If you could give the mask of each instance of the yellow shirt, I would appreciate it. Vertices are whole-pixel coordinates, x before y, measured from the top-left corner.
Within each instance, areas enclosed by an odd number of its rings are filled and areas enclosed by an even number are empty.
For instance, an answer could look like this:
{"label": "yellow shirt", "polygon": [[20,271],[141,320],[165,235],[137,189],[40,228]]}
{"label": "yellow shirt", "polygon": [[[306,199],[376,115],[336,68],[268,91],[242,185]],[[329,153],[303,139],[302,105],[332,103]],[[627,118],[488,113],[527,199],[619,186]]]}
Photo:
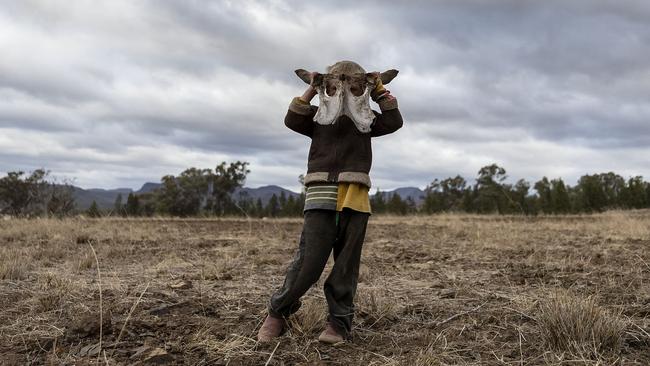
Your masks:
{"label": "yellow shirt", "polygon": [[356,211],[367,213],[371,213],[371,209],[369,199],[369,188],[363,184],[355,183],[339,183],[338,188],[337,203],[336,210],[341,212],[343,208],[349,208]]}

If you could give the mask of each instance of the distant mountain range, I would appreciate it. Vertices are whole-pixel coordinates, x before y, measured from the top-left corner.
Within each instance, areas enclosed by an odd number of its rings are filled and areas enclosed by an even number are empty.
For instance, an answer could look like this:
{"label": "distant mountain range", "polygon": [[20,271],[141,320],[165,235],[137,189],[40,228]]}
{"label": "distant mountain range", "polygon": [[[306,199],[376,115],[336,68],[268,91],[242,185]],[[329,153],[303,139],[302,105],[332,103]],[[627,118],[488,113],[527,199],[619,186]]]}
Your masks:
{"label": "distant mountain range", "polygon": [[[112,209],[119,194],[122,194],[122,203],[126,203],[126,199],[130,193],[139,194],[148,193],[152,192],[162,185],[159,183],[146,182],[139,190],[133,190],[129,188],[105,189],[84,189],[77,187],[73,187],[73,193],[77,208],[83,210],[88,209],[94,200],[101,209]],[[283,191],[287,197],[292,196],[296,197],[300,194],[276,185],[269,185],[256,188],[245,187],[236,189],[232,196],[236,201],[244,197],[248,197],[255,201],[259,198],[265,206],[273,195],[280,196]],[[422,203],[424,194],[422,190],[416,187],[404,187],[389,191],[383,191],[381,192],[385,199],[389,199],[395,193],[399,194],[402,199],[412,198],[418,206]]]}
{"label": "distant mountain range", "polygon": [[384,197],[384,199],[390,199],[394,194],[398,194],[402,199],[406,200],[407,198],[411,198],[415,202],[416,206],[420,206],[424,201],[425,192],[417,187],[404,187],[389,191],[381,191],[381,193]]}

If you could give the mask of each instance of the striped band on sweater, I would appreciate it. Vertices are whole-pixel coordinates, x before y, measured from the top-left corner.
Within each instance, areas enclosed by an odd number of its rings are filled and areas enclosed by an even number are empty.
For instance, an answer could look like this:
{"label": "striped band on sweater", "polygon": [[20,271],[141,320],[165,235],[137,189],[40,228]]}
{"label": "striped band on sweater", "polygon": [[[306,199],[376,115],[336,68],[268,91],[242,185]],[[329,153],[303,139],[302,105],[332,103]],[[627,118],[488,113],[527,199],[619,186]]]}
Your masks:
{"label": "striped band on sweater", "polygon": [[317,185],[311,185],[307,187],[306,192],[304,210],[315,209],[319,209],[336,210],[337,206],[338,190],[338,184],[319,184]]}

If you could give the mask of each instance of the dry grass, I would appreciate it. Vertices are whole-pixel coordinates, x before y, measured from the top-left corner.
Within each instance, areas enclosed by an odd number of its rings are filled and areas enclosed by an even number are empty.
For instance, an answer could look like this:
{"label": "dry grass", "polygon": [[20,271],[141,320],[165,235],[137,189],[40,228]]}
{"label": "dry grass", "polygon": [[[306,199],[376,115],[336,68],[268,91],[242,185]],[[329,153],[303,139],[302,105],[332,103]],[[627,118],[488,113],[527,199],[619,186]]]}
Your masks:
{"label": "dry grass", "polygon": [[82,256],[79,260],[77,265],[77,269],[80,271],[91,269],[95,266],[95,260],[93,256],[90,254],[86,253],[82,255]]}
{"label": "dry grass", "polygon": [[298,336],[317,336],[324,328],[326,320],[327,310],[326,306],[322,298],[311,297],[307,297],[302,300],[302,304],[300,309],[293,317],[289,318],[289,322],[290,330]]}
{"label": "dry grass", "polygon": [[192,349],[197,349],[207,353],[213,357],[218,357],[225,361],[244,356],[251,356],[256,354],[255,349],[256,340],[250,337],[235,334],[231,334],[223,338],[215,335],[209,330],[204,330],[197,333],[190,342]]}
{"label": "dry grass", "polygon": [[[650,211],[632,211],[587,215],[547,216],[528,218],[513,216],[442,215],[409,217],[372,217],[367,231],[356,301],[353,341],[336,347],[319,344],[315,339],[323,327],[327,313],[321,282],[309,291],[299,312],[290,318],[291,328],[276,344],[262,345],[254,341],[270,295],[282,282],[286,267],[294,256],[302,222],[298,219],[259,220],[223,219],[200,220],[128,219],[0,220],[0,364],[97,364],[97,357],[86,355],[99,340],[99,295],[96,265],[101,266],[102,338],[109,365],[141,363],[148,349],[162,348],[178,363],[248,365],[430,365],[568,365],[650,365]],[[97,263],[88,243],[96,249]]]}
{"label": "dry grass", "polygon": [[26,278],[29,270],[29,262],[16,250],[3,250],[0,254],[0,280],[21,280]]}
{"label": "dry grass", "polygon": [[46,312],[60,309],[63,305],[63,301],[65,298],[72,285],[71,281],[61,277],[55,273],[51,272],[47,272],[39,276],[38,281],[38,286],[39,290],[34,298],[35,298],[36,302],[35,312]]}
{"label": "dry grass", "polygon": [[235,257],[234,259],[228,255],[224,255],[224,256],[203,264],[202,271],[202,278],[208,280],[228,280],[232,279],[232,275],[236,270],[238,264],[239,264]]}
{"label": "dry grass", "polygon": [[444,333],[439,333],[434,340],[433,340],[424,348],[419,350],[415,358],[411,363],[415,366],[439,366],[446,365],[467,364],[466,360],[463,360],[463,357],[458,355],[459,351],[463,353],[463,349],[456,349],[452,347],[447,343],[446,336]]}
{"label": "dry grass", "polygon": [[623,339],[626,323],[620,318],[620,314],[614,313],[598,305],[595,296],[582,297],[574,295],[566,291],[559,291],[540,301],[539,314],[537,318],[542,336],[547,345],[556,352],[568,354],[572,358],[596,359],[619,354]]}
{"label": "dry grass", "polygon": [[359,316],[364,327],[370,328],[397,320],[397,316],[399,307],[398,302],[385,288],[373,287],[360,287],[355,299],[356,307],[356,312]]}

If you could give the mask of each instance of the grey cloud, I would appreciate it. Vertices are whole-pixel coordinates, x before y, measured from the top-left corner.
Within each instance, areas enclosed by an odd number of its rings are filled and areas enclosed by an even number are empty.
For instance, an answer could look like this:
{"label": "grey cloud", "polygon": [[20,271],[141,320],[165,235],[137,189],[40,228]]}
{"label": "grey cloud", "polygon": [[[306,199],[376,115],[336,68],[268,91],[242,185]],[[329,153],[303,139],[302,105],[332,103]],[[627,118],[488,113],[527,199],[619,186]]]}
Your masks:
{"label": "grey cloud", "polygon": [[[424,186],[433,179],[460,173],[471,178],[479,167],[498,160],[516,177],[553,176],[553,166],[575,178],[589,169],[618,167],[622,172],[650,175],[643,161],[619,159],[623,151],[638,155],[650,154],[650,65],[646,60],[650,58],[650,5],[646,1],[556,0],[542,2],[458,0],[420,1],[407,4],[393,1],[278,2],[172,1],[54,2],[0,1],[0,40],[0,170],[43,166],[79,177],[80,185],[99,184],[99,168],[107,174],[106,184],[133,185],[140,179],[157,180],[162,172],[225,158],[247,159],[255,163],[249,183],[295,186],[296,174],[304,173],[309,140],[283,127],[283,118],[289,101],[305,87],[292,71],[299,67],[319,71],[339,59],[354,59],[370,70],[400,68],[401,74],[388,86],[398,98],[405,121],[404,131],[376,140],[373,178],[383,189],[404,185]],[[10,133],[16,139],[34,139],[37,133],[48,138],[37,150],[21,154],[1,136]],[[157,145],[170,148],[158,157],[148,155]],[[186,162],[164,154],[187,156]],[[432,163],[426,154],[441,156]],[[603,164],[585,164],[585,159]]]}

